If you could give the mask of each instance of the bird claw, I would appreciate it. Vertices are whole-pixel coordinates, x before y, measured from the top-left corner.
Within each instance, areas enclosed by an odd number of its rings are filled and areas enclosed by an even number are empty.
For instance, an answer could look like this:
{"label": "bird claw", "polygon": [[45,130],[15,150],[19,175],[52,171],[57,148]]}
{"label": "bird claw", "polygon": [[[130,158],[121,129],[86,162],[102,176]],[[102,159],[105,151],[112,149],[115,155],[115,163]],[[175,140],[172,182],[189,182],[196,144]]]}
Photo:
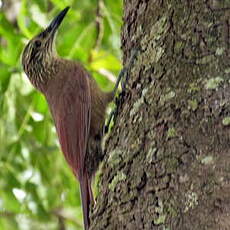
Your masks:
{"label": "bird claw", "polygon": [[132,66],[135,59],[139,50],[138,48],[133,48],[135,49],[131,50],[131,55],[130,60],[127,67],[124,67],[122,71],[123,71],[123,75],[124,75],[122,79],[121,85],[122,89],[122,92],[124,92],[126,88],[126,85],[128,81],[128,71],[129,71],[131,66]]}
{"label": "bird claw", "polygon": [[[116,91],[121,80],[121,87],[122,89],[121,94],[123,94],[124,93],[126,89],[126,85],[128,81],[128,71],[129,71],[131,66],[132,66],[134,61],[136,57],[138,52],[141,49],[135,48],[131,51],[131,55],[130,60],[127,67],[124,67],[119,74],[116,84],[113,91],[115,96],[116,92]],[[119,101],[118,102],[116,97],[116,103],[115,101],[116,107],[116,108],[112,110],[112,111],[109,115],[109,116],[107,124],[104,125],[103,130],[103,136],[108,133],[110,124],[112,119],[114,119],[117,114],[117,109]]]}
{"label": "bird claw", "polygon": [[113,109],[109,115],[108,121],[106,125],[104,125],[103,130],[103,136],[108,133],[110,124],[112,120],[115,116],[117,109],[116,107],[115,109]]}

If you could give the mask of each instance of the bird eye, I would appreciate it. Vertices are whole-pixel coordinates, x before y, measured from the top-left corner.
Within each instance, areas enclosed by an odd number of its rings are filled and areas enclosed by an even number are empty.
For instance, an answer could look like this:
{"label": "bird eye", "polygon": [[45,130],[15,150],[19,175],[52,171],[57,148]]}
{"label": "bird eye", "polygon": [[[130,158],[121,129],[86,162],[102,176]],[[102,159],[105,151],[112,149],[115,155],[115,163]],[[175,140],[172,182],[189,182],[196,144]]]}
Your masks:
{"label": "bird eye", "polygon": [[35,47],[37,48],[41,47],[41,41],[37,40],[35,42]]}

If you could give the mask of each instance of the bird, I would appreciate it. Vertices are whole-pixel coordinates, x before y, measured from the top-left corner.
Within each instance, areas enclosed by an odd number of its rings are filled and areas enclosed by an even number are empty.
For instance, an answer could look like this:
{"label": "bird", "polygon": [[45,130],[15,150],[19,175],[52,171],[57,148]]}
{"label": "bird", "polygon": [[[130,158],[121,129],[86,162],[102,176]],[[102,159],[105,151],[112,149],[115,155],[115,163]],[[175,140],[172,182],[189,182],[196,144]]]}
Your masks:
{"label": "bird", "polygon": [[83,214],[84,229],[88,230],[90,225],[89,214],[91,205],[95,204],[91,186],[92,177],[93,178],[101,160],[103,159],[103,153],[101,145],[101,141],[103,136],[103,128],[105,121],[106,109],[108,105],[113,99],[121,77],[118,80],[113,90],[109,92],[105,92],[101,90],[92,76],[81,64],[75,61],[62,58],[58,55],[55,46],[55,36],[60,26],[70,7],[68,6],[57,15],[45,29],[31,39],[25,47],[22,54],[22,63],[23,69],[33,86],[45,96],[49,108],[55,125],[58,138],[60,143],[61,149],[68,164],[79,182],[80,186]]}

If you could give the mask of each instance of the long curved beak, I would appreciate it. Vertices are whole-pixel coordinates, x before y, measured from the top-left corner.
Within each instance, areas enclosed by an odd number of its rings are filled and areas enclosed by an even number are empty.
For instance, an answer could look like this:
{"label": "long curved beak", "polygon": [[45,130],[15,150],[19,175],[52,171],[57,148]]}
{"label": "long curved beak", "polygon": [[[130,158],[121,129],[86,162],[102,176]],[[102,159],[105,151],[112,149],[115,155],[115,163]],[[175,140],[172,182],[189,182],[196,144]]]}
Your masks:
{"label": "long curved beak", "polygon": [[70,7],[69,6],[67,7],[60,12],[51,22],[47,28],[46,31],[51,34],[55,34],[55,33],[63,20],[68,11]]}

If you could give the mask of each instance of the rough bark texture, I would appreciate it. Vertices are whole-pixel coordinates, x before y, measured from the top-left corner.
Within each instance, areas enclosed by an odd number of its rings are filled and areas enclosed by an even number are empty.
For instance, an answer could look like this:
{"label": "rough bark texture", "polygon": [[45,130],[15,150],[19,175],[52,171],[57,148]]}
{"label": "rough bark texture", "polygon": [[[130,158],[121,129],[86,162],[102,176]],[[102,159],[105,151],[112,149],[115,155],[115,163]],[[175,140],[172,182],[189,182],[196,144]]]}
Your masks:
{"label": "rough bark texture", "polygon": [[158,0],[126,0],[124,4],[124,24],[122,36],[122,47],[124,54],[124,63],[128,62],[132,49],[139,47],[140,51],[130,71],[129,76],[128,86],[124,94],[120,97],[119,114],[106,145],[107,155],[102,167],[102,174],[96,206],[91,216],[92,222],[91,230],[153,229],[182,230],[230,230],[230,224],[230,58],[230,0],[191,0],[184,1]]}

